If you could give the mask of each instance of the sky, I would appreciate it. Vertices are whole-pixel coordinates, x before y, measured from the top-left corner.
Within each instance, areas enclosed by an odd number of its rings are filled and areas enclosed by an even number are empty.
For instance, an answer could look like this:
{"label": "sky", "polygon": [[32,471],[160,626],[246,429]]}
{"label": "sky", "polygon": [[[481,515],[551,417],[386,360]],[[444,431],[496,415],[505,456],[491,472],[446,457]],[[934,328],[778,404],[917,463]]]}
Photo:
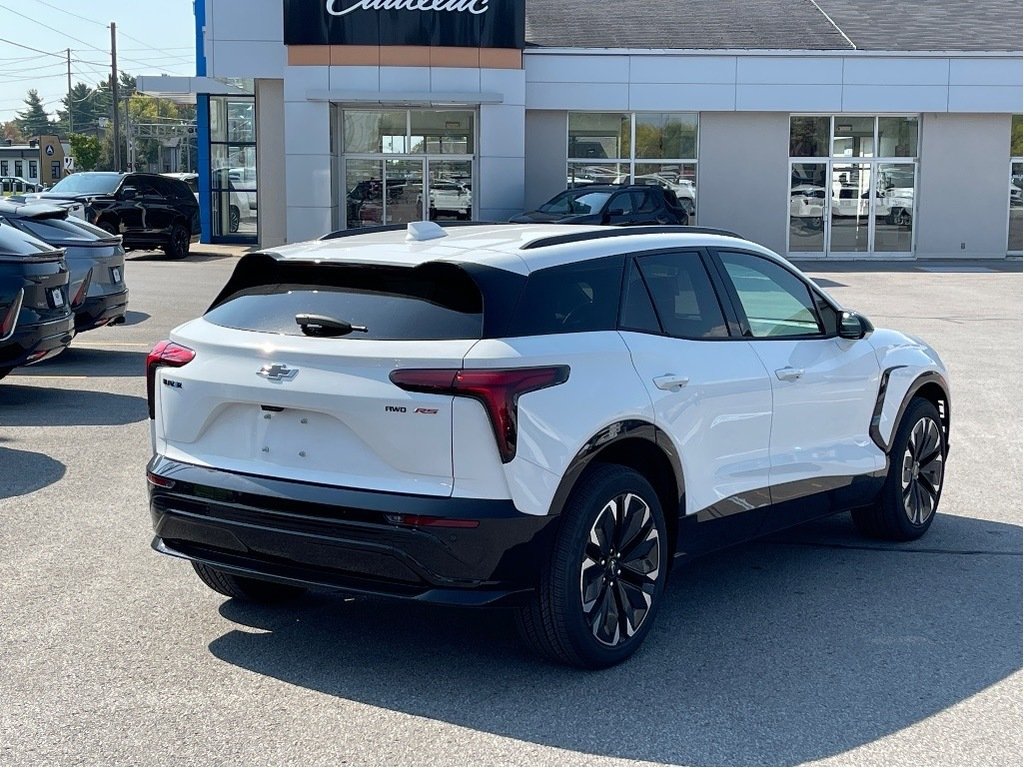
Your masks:
{"label": "sky", "polygon": [[24,106],[24,98],[29,88],[37,88],[49,113],[55,112],[67,90],[66,48],[72,48],[72,83],[84,82],[92,87],[110,72],[110,21],[117,25],[119,70],[134,74],[195,75],[194,39],[195,29],[192,0],[0,0],[0,122],[11,121]]}

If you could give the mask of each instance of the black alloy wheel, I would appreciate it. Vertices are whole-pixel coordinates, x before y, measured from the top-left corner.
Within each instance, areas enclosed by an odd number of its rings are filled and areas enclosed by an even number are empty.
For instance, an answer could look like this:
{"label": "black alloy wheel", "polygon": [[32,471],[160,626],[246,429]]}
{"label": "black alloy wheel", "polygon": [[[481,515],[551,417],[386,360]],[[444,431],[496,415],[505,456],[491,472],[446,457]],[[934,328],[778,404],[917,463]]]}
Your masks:
{"label": "black alloy wheel", "polygon": [[911,431],[910,438],[903,456],[901,484],[904,509],[912,525],[924,525],[930,518],[936,509],[943,476],[944,462],[941,428],[931,417],[925,416],[918,420]]}
{"label": "black alloy wheel", "polygon": [[862,533],[872,538],[900,541],[909,541],[921,537],[934,521],[941,496],[945,473],[945,460],[948,452],[945,433],[937,407],[931,402],[922,398],[914,398],[910,403],[903,418],[896,431],[889,452],[889,469],[878,499],[870,506],[851,511],[853,521]]}
{"label": "black alloy wheel", "polygon": [[538,653],[557,662],[587,669],[605,668],[626,660],[638,649],[653,624],[665,586],[669,562],[668,531],[658,495],[645,477],[632,469],[619,465],[594,463],[583,473],[561,512],[557,537],[533,599],[517,612],[517,625],[523,641]]}
{"label": "black alloy wheel", "polygon": [[644,499],[633,493],[624,493],[608,501],[592,525],[580,570],[580,597],[584,617],[596,640],[605,646],[614,647],[634,636],[648,617],[656,590],[661,565],[660,538],[650,507]]}
{"label": "black alloy wheel", "polygon": [[229,209],[229,230],[232,234],[238,232],[240,225],[240,213],[238,208],[232,205]]}
{"label": "black alloy wheel", "polygon": [[164,248],[165,254],[169,257],[175,259],[182,259],[187,257],[190,249],[190,233],[181,223],[172,225],[169,237],[169,242]]}

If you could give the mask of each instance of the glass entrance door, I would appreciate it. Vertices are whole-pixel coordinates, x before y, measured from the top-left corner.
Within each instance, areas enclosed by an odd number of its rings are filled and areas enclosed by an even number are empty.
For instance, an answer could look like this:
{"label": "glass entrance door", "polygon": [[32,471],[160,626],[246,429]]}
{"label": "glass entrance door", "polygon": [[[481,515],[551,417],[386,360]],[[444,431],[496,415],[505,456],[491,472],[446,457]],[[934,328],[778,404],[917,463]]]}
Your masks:
{"label": "glass entrance door", "polygon": [[831,191],[830,252],[835,254],[866,253],[870,250],[872,217],[871,213],[873,192],[871,166],[865,163],[852,164],[832,164]]}

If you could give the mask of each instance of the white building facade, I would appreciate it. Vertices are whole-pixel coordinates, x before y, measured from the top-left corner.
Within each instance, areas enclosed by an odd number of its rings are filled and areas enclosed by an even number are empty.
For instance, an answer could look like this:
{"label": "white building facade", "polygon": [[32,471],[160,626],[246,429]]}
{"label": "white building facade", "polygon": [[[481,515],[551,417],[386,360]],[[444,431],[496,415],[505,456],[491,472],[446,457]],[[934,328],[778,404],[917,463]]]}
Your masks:
{"label": "white building facade", "polygon": [[[558,17],[562,3],[536,0],[433,0],[389,3],[357,0],[207,0],[196,4],[206,77],[253,80],[255,125],[244,142],[256,175],[259,239],[263,246],[314,238],[333,230],[430,218],[501,220],[542,203],[572,183],[655,183],[675,190],[700,225],[727,229],[798,258],[1001,258],[1020,251],[1022,73],[1018,14],[1006,17],[1007,36],[962,43],[963,36],[932,30],[940,50],[866,50],[840,21],[823,11],[792,29],[773,29],[769,6],[786,6],[782,1],[744,3],[748,14],[765,13],[762,37],[751,41],[746,24],[716,29],[718,47],[688,45],[702,29],[673,31],[669,15],[690,4],[601,2],[586,5],[596,16]],[[821,27],[814,47],[796,47],[810,23]],[[628,14],[650,7],[655,18],[631,19]],[[636,45],[651,37],[639,23],[661,30],[647,46]]]}

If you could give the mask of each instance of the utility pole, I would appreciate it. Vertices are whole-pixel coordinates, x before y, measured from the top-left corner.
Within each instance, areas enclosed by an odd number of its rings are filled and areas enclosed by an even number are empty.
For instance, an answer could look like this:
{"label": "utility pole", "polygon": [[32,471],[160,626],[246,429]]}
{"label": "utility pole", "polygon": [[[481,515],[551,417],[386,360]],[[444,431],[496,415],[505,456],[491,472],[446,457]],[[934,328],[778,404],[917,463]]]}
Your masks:
{"label": "utility pole", "polygon": [[111,35],[111,65],[112,69],[111,90],[113,109],[113,126],[114,170],[120,173],[121,169],[119,101],[119,78],[117,62],[116,24],[112,21],[110,25]]}
{"label": "utility pole", "polygon": [[73,109],[74,103],[72,99],[72,84],[71,61],[71,49],[67,48],[67,77],[68,99],[68,108],[69,134],[74,132],[73,117]]}

